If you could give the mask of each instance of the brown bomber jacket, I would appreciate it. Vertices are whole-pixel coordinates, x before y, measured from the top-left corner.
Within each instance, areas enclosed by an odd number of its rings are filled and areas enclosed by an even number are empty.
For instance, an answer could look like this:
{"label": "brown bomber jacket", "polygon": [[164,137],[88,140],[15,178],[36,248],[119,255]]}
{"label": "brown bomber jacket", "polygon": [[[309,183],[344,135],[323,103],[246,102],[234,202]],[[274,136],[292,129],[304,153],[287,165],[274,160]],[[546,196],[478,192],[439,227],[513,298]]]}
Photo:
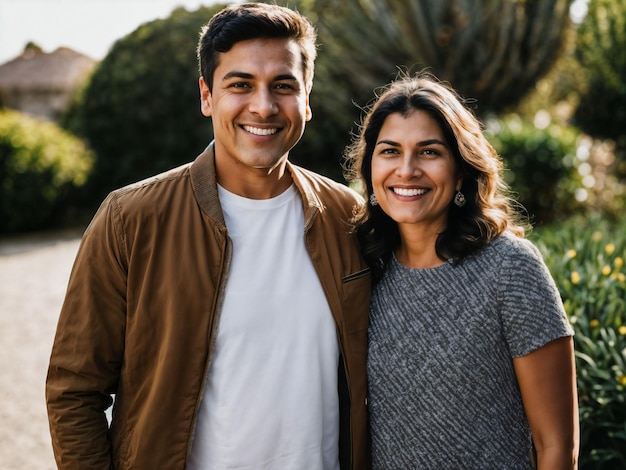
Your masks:
{"label": "brown bomber jacket", "polygon": [[[210,145],[194,162],[110,193],[86,230],[73,267],[54,342],[46,384],[46,398],[54,453],[59,469],[184,469],[192,440],[197,413],[211,359],[225,278],[228,272],[232,249],[217,196],[213,149]],[[342,356],[339,373],[341,413],[340,453],[343,469],[360,470],[369,468],[366,398],[366,355],[370,276],[347,223],[360,199],[344,186],[288,163],[288,168],[304,202],[306,243],[336,322]],[[115,395],[112,423],[109,429],[105,413],[112,400],[111,395]]]}

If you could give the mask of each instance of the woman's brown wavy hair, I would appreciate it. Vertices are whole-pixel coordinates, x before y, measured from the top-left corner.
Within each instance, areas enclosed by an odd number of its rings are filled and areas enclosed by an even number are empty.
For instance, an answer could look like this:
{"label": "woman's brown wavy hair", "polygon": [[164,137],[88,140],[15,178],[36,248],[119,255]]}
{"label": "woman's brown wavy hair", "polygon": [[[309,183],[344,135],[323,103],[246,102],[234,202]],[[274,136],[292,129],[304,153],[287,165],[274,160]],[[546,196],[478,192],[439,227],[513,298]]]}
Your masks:
{"label": "woman's brown wavy hair", "polygon": [[527,226],[516,209],[518,205],[508,195],[509,189],[502,177],[503,166],[502,161],[484,135],[481,123],[454,89],[429,74],[423,72],[413,76],[401,76],[381,90],[373,102],[368,108],[359,132],[346,150],[344,172],[346,179],[361,186],[363,194],[368,202],[355,217],[355,229],[365,258],[372,269],[375,281],[380,278],[393,251],[400,244],[400,235],[396,222],[384,213],[380,207],[371,205],[368,197],[373,193],[371,177],[371,160],[380,130],[389,115],[398,113],[405,117],[417,110],[425,111],[438,123],[454,156],[457,167],[463,178],[461,191],[465,196],[467,203],[461,208],[450,202],[446,228],[438,237],[435,250],[440,259],[459,263],[467,256],[483,247],[495,238],[507,231],[523,238]]}

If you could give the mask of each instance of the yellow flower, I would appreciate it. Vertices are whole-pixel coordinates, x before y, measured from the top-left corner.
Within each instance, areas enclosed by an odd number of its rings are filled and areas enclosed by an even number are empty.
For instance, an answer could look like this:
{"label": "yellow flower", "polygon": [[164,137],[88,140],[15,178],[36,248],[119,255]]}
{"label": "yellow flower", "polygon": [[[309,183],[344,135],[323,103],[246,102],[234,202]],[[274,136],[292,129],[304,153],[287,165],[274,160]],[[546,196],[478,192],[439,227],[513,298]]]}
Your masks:
{"label": "yellow flower", "polygon": [[612,243],[608,243],[605,247],[605,253],[608,255],[610,255],[614,253],[615,249],[615,245]]}
{"label": "yellow flower", "polygon": [[626,375],[623,375],[619,377],[619,382],[622,386],[626,386]]}
{"label": "yellow flower", "polygon": [[619,327],[618,331],[620,335],[626,335],[626,325],[625,327],[624,325]]}
{"label": "yellow flower", "polygon": [[571,274],[570,279],[571,277],[571,283],[575,285],[579,284],[580,280],[581,280],[580,275],[577,271],[572,271]]}
{"label": "yellow flower", "polygon": [[594,319],[589,322],[589,326],[593,328],[597,328],[600,324],[600,323],[598,319]]}
{"label": "yellow flower", "polygon": [[566,257],[569,259],[571,259],[575,257],[577,253],[575,249],[569,249],[566,253]]}
{"label": "yellow flower", "polygon": [[595,242],[599,242],[601,240],[602,236],[602,232],[598,231],[595,231],[592,235],[592,237]]}
{"label": "yellow flower", "polygon": [[611,267],[609,265],[605,265],[604,267],[603,265],[602,271],[601,271],[604,276],[609,276],[611,272]]}
{"label": "yellow flower", "polygon": [[614,265],[616,269],[621,269],[624,265],[624,259],[621,257],[616,257],[614,260]]}

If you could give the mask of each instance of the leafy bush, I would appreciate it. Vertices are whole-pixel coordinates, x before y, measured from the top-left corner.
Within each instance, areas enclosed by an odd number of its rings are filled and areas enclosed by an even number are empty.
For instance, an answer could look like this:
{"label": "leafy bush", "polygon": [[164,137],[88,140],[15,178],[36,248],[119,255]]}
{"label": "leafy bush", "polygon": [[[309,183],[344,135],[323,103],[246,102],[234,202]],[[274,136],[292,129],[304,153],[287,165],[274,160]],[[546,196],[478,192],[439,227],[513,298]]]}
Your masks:
{"label": "leafy bush", "polygon": [[550,125],[542,129],[536,127],[533,123],[512,115],[499,120],[489,122],[487,134],[489,139],[503,159],[506,167],[505,178],[513,191],[516,198],[525,208],[535,224],[548,223],[571,215],[582,209],[584,205],[576,199],[577,191],[581,186],[581,178],[577,170],[578,161],[576,156],[578,132],[573,129],[556,125]]}
{"label": "leafy bush", "polygon": [[610,138],[617,142],[617,156],[622,159],[621,174],[626,178],[626,137],[624,133],[626,122],[626,0],[590,0],[588,4],[588,13],[578,29],[577,39],[576,56],[587,76],[588,86],[583,92],[574,117],[576,124],[586,132],[597,138]]}
{"label": "leafy bush", "polygon": [[0,232],[14,232],[46,228],[53,223],[67,204],[73,189],[85,183],[92,164],[92,155],[83,142],[60,128],[54,124],[29,117],[16,111],[0,110]]}
{"label": "leafy bush", "polygon": [[[85,138],[96,153],[97,159],[84,199],[92,205],[98,203],[107,192],[122,185],[141,179],[191,160],[202,151],[212,138],[212,121],[201,115],[198,85],[199,72],[195,53],[201,27],[224,6],[216,4],[193,11],[178,8],[167,18],[148,22],[117,41],[93,74],[89,83],[74,103],[64,119],[64,126],[74,133]],[[323,85],[325,66],[318,57],[314,87],[311,97],[314,118],[308,125],[302,140],[291,153],[290,159],[294,162],[341,180],[341,158],[343,149],[348,142],[350,127],[359,114],[357,107],[352,107],[353,117],[337,116],[336,104],[329,101]],[[294,7],[294,1],[277,2]]]}
{"label": "leafy bush", "polygon": [[626,257],[626,221],[611,224],[598,218],[584,219],[575,218],[557,227],[539,229],[531,236],[542,252],[559,288],[567,312],[575,331],[576,360],[581,426],[581,440],[580,469],[603,469],[626,468],[626,269],[624,265]]}
{"label": "leafy bush", "polygon": [[87,140],[97,156],[92,177],[89,182],[89,196],[95,203],[99,201],[109,190],[171,168],[194,159],[212,139],[211,121],[201,114],[198,84],[199,75],[196,56],[200,28],[224,5],[216,5],[191,12],[179,7],[166,19],[160,19],[143,24],[130,34],[118,40],[94,72],[88,85],[65,119],[64,126]]}

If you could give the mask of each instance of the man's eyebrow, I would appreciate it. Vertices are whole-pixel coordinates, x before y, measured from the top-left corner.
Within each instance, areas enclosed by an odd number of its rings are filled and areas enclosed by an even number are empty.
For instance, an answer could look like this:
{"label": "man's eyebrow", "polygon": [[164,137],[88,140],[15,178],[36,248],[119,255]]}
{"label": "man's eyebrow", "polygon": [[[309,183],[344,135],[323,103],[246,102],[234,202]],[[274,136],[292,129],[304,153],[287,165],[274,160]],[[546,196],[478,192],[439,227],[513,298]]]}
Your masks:
{"label": "man's eyebrow", "polygon": [[277,76],[273,79],[276,81],[285,81],[283,80],[297,81],[297,77],[291,74],[282,74]]}
{"label": "man's eyebrow", "polygon": [[238,71],[231,71],[222,77],[222,80],[226,80],[234,78],[251,79],[253,78],[253,75],[249,73]]}
{"label": "man's eyebrow", "polygon": [[[221,80],[227,80],[235,78],[246,79],[253,79],[254,75],[246,72],[238,71],[232,71],[223,76]],[[284,80],[293,81],[297,81],[297,79],[294,75],[290,74],[281,74],[274,77],[273,81],[286,81]]]}

